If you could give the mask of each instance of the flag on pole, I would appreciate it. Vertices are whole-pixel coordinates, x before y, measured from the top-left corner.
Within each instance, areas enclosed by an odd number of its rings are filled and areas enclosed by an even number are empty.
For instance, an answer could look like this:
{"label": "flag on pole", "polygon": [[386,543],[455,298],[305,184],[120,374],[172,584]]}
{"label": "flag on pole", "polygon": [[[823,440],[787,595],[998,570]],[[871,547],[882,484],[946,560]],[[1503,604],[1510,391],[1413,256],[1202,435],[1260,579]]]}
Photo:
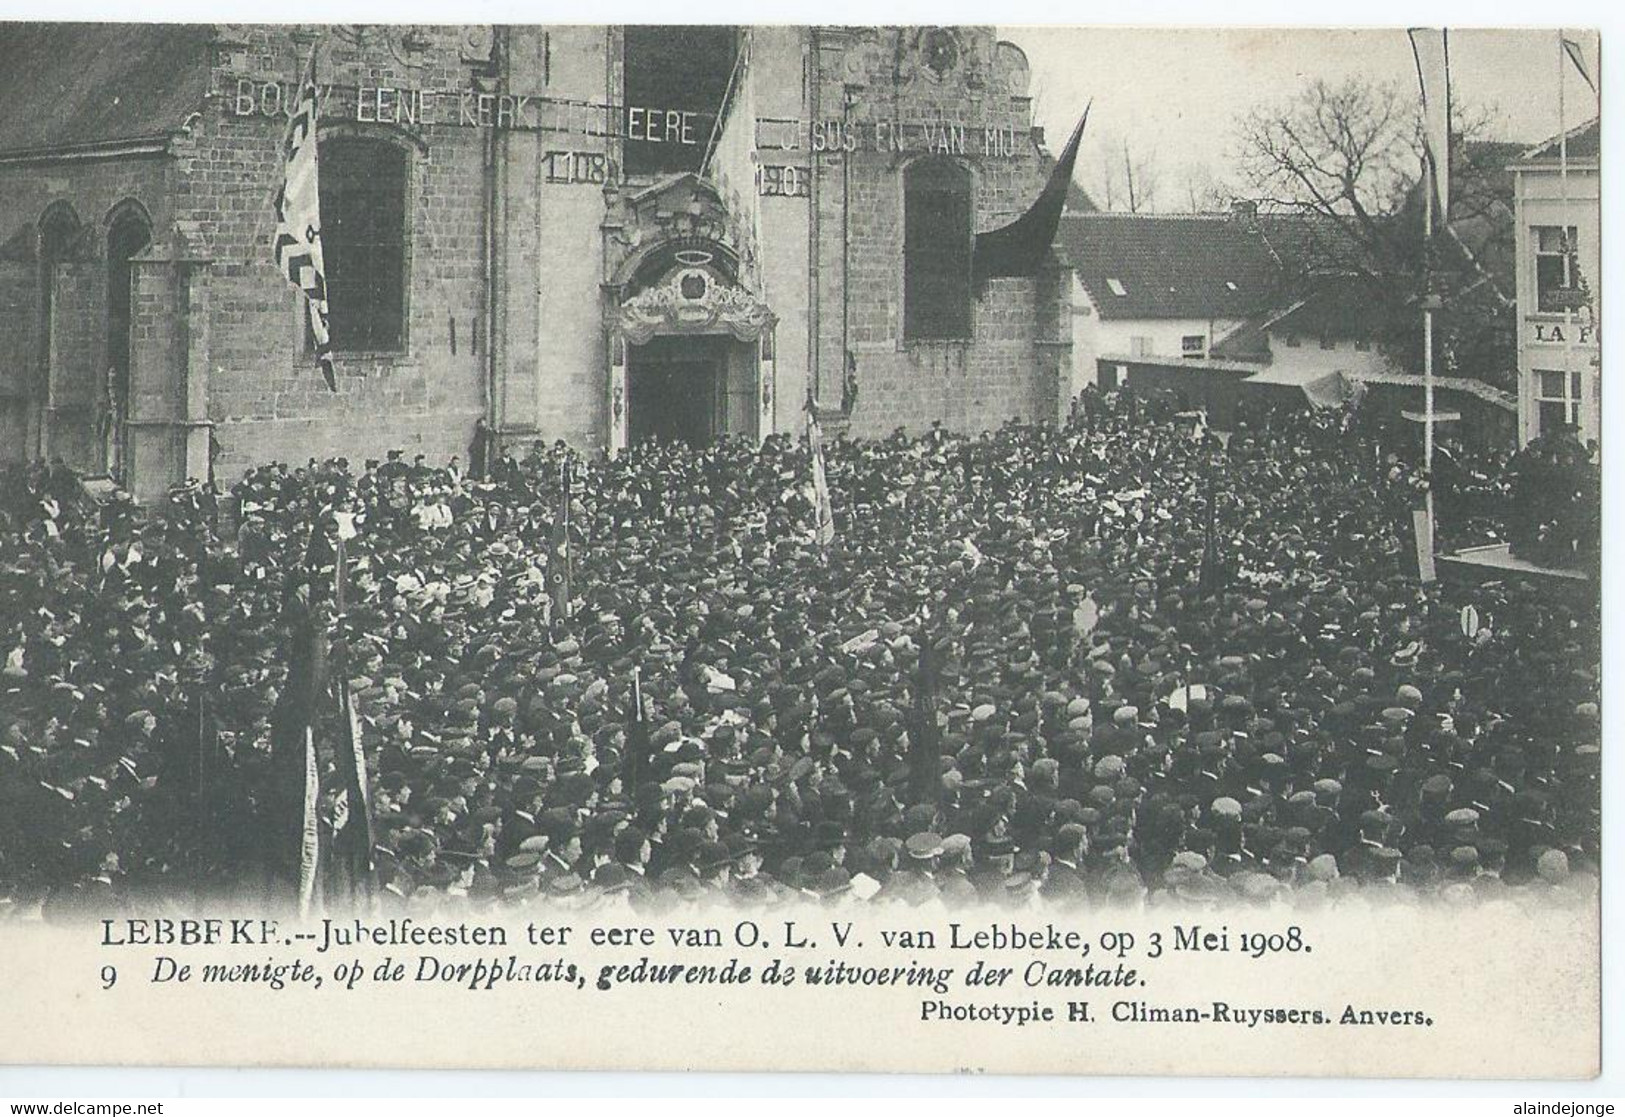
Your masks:
{"label": "flag on pole", "polygon": [[754,75],[752,71],[752,31],[747,28],[740,30],[735,61],[724,96],[724,100],[702,163],[701,175],[711,180],[724,200],[739,260],[740,279],[754,291],[763,293],[765,277],[760,258],[761,210],[759,182],[759,155],[756,142],[757,115],[754,99]]}
{"label": "flag on pole", "polygon": [[[220,759],[219,727],[211,712],[208,698],[200,687],[191,698],[188,713],[188,725],[194,747],[192,776],[193,784],[192,802],[198,815],[197,826],[201,839],[193,853],[198,856],[205,848],[213,852],[218,835],[217,824],[219,820],[218,803],[209,793],[213,781],[216,777]],[[198,862],[194,859],[194,878],[198,875]]]}
{"label": "flag on pole", "polygon": [[1564,31],[1561,35],[1562,48],[1589,88],[1596,94],[1598,90],[1596,82],[1588,66],[1583,46],[1575,37]]}
{"label": "flag on pole", "polygon": [[821,432],[815,412],[810,401],[807,411],[807,434],[811,456],[811,466],[815,503],[814,541],[821,547],[828,546],[835,539],[835,531],[832,506],[827,480]]}
{"label": "flag on pole", "polygon": [[568,459],[561,464],[559,509],[552,526],[549,550],[548,577],[552,606],[552,619],[556,622],[570,617],[572,586],[569,529],[571,494],[571,471]]}
{"label": "flag on pole", "polygon": [[925,629],[930,619],[925,617],[920,636],[921,643],[913,690],[913,707],[908,728],[911,801],[915,803],[938,803],[941,791],[941,731],[937,720],[938,690],[942,664],[942,651],[934,634]]}
{"label": "flag on pole", "polygon": [[[335,836],[335,850],[343,856],[349,885],[352,890],[365,881],[370,888],[374,868],[375,835],[361,721],[348,681],[341,671],[336,687],[340,731],[339,758],[344,783],[343,820]],[[334,511],[337,528],[335,545],[334,596],[335,609],[341,616],[345,607],[347,580],[347,541],[357,535],[352,512]]]}
{"label": "flag on pole", "polygon": [[330,353],[329,315],[321,234],[317,131],[319,93],[315,77],[318,44],[314,44],[286,130],[282,147],[284,182],[274,201],[277,224],[273,255],[278,268],[305,297],[311,333],[315,343],[315,355],[329,390],[337,390]]}
{"label": "flag on pole", "polygon": [[1087,106],[1038,198],[1024,214],[1009,224],[977,235],[974,242],[973,279],[979,285],[989,278],[1032,275],[1037,271],[1053,243],[1071,183],[1079,146],[1090,111]]}
{"label": "flag on pole", "polygon": [[1448,31],[1440,28],[1412,28],[1408,31],[1417,70],[1423,110],[1423,128],[1428,167],[1440,220],[1448,223],[1450,152],[1450,122],[1451,108],[1449,82]]}
{"label": "flag on pole", "polygon": [[285,606],[288,631],[286,676],[272,717],[271,734],[273,760],[278,779],[267,798],[272,835],[266,850],[274,872],[295,896],[301,914],[308,914],[316,892],[320,853],[319,818],[320,777],[319,758],[315,743],[319,695],[325,692],[327,651],[325,633],[311,603],[310,586],[301,586]]}
{"label": "flag on pole", "polygon": [[350,886],[354,888],[364,881],[370,883],[374,867],[375,834],[371,806],[361,720],[347,680],[340,679],[337,685],[345,798],[343,821],[336,835],[335,847],[343,856]]}
{"label": "flag on pole", "polygon": [[651,751],[651,737],[641,689],[641,670],[634,667],[632,682],[631,705],[627,730],[626,754],[623,766],[623,790],[629,794],[635,792],[640,782]]}
{"label": "flag on pole", "polygon": [[304,733],[304,748],[303,769],[304,779],[298,889],[298,912],[302,919],[310,915],[314,902],[320,849],[318,812],[320,788],[318,761],[313,729],[307,723]]}

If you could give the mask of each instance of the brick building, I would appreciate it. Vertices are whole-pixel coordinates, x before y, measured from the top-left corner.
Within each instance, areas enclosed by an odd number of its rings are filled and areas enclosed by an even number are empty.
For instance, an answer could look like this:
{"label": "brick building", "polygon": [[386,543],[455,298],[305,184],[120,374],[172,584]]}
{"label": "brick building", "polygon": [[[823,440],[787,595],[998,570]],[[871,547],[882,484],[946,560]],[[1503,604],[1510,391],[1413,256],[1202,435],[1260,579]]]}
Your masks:
{"label": "brick building", "polygon": [[[112,473],[143,499],[210,469],[226,484],[252,463],[343,454],[356,461],[399,447],[437,462],[467,451],[479,419],[508,444],[557,439],[612,452],[639,438],[705,439],[798,430],[806,398],[861,435],[942,423],[971,430],[1061,412],[1069,395],[1068,282],[1052,260],[1035,274],[973,282],[974,238],[1019,216],[1042,190],[1051,162],[1031,121],[1026,59],[987,28],[392,27],[13,25],[0,34],[0,365],[0,459],[60,458],[86,473]],[[298,296],[273,265],[269,249],[286,114],[313,48],[322,89],[321,190],[338,392],[329,392],[316,369]]]}

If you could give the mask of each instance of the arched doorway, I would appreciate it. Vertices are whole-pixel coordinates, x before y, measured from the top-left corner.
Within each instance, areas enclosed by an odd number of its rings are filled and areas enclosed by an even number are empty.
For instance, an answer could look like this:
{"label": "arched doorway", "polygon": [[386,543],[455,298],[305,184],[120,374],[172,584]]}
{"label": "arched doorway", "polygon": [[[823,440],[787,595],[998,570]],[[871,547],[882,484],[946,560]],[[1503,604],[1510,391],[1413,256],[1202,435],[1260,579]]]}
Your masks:
{"label": "arched doorway", "polygon": [[103,469],[108,475],[121,484],[127,483],[128,451],[126,424],[128,418],[132,341],[132,260],[151,244],[151,224],[138,206],[128,205],[115,213],[108,230],[108,295],[106,329],[107,374],[98,414]]}
{"label": "arched doorway", "polygon": [[613,327],[611,448],[651,441],[703,446],[727,434],[760,438],[771,431],[773,315],[761,299],[737,283],[719,261],[720,253],[693,243],[670,253],[670,267],[620,304]]}
{"label": "arched doorway", "polygon": [[774,432],[774,317],[764,297],[748,220],[732,218],[714,182],[694,174],[682,174],[621,198],[614,213],[614,232],[605,243],[614,262],[604,304],[608,363],[608,447],[612,454],[636,442],[649,441],[703,445],[725,435],[761,439]]}

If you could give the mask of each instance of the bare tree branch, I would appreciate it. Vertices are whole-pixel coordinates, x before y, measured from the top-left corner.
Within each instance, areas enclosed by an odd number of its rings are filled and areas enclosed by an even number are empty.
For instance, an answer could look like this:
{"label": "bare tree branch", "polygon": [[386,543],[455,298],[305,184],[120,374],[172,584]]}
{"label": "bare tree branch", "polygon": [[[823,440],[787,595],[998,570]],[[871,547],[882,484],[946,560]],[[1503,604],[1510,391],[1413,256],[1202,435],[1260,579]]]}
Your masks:
{"label": "bare tree branch", "polygon": [[1311,277],[1337,275],[1366,281],[1370,304],[1384,307],[1393,329],[1382,347],[1403,366],[1416,363],[1419,345],[1417,298],[1427,290],[1444,297],[1446,310],[1437,317],[1446,367],[1501,383],[1507,378],[1514,354],[1504,282],[1509,278],[1513,250],[1510,190],[1504,171],[1505,149],[1481,143],[1496,115],[1485,107],[1457,104],[1452,121],[1454,144],[1450,218],[1430,247],[1423,244],[1421,208],[1424,143],[1416,101],[1392,85],[1355,77],[1336,83],[1312,79],[1287,101],[1258,106],[1235,121],[1242,189],[1260,203],[1261,212],[1302,216],[1293,233],[1289,265],[1299,270],[1298,289]]}

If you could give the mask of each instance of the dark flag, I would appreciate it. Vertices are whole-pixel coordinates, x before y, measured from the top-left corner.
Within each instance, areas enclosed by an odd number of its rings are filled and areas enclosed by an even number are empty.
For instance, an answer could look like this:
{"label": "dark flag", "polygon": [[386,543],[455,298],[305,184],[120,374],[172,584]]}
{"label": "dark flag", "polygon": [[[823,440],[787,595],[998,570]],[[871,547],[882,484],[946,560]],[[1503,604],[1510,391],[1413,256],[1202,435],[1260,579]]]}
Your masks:
{"label": "dark flag", "polygon": [[[336,760],[344,790],[342,817],[334,837],[334,851],[340,860],[337,866],[353,895],[370,893],[374,867],[375,838],[361,722],[345,672],[340,672],[335,687],[339,736]],[[335,608],[341,615],[345,606],[347,577],[346,541],[354,535],[353,517],[346,513],[337,513],[338,528],[335,546]]]}
{"label": "dark flag", "polygon": [[[335,518],[339,525],[332,546],[334,574],[333,608],[342,621],[342,615],[345,605],[347,576],[346,563],[346,546],[347,538],[353,535],[353,520],[339,520],[336,513]],[[347,532],[346,524],[350,525]]]}
{"label": "dark flag", "polygon": [[337,758],[344,790],[342,817],[334,837],[334,851],[339,860],[339,868],[353,895],[369,895],[373,876],[375,839],[361,723],[347,679],[339,679],[336,685],[339,720],[339,754]]}
{"label": "dark flag", "polygon": [[651,749],[650,732],[641,690],[641,677],[639,669],[634,668],[632,683],[631,704],[626,736],[625,757],[623,768],[623,791],[629,795],[635,791],[647,766]]}
{"label": "dark flag", "polygon": [[1580,41],[1565,32],[1560,32],[1563,50],[1594,95],[1598,92],[1598,87],[1587,62],[1584,49]]}
{"label": "dark flag", "polygon": [[469,450],[469,476],[471,481],[486,481],[492,473],[491,460],[494,447],[494,440],[484,418],[477,419]]}
{"label": "dark flag", "polygon": [[[189,774],[193,800],[200,814],[207,820],[212,812],[210,790],[212,781],[217,775],[220,753],[218,724],[214,716],[209,699],[200,686],[192,695],[188,705],[186,717],[189,750],[193,756]],[[206,823],[201,827],[205,841],[211,834],[211,829]]]}
{"label": "dark flag", "polygon": [[220,866],[220,813],[217,790],[219,744],[218,729],[205,688],[206,681],[201,670],[187,664],[183,678],[191,692],[166,725],[160,739],[162,745],[154,801],[173,842],[177,861],[183,866],[194,887],[203,888],[212,870]]}
{"label": "dark flag", "polygon": [[[329,701],[337,697],[341,739],[332,750],[344,787],[359,779],[362,793],[346,792],[346,808],[365,801],[365,761],[357,761],[361,741],[346,687],[333,687],[333,676],[343,677],[344,644],[330,640],[327,623],[332,613],[342,613],[346,595],[346,541],[355,535],[352,514],[324,509],[313,524],[305,553],[306,582],[289,601],[286,613],[289,635],[286,682],[272,716],[272,749],[277,785],[270,797],[271,855],[275,871],[294,882],[300,916],[307,917],[321,900],[324,846],[341,834],[323,835],[320,807],[322,792],[322,758],[318,743]],[[329,559],[333,563],[330,595],[319,589]],[[357,830],[335,844],[340,850],[360,842]],[[364,856],[370,864],[372,845],[368,838]],[[357,813],[371,825],[364,804]],[[333,517],[335,531],[328,532],[327,516]]]}
{"label": "dark flag", "polygon": [[561,466],[560,479],[561,488],[558,512],[553,524],[550,538],[548,571],[547,575],[552,605],[551,619],[554,623],[569,618],[572,588],[569,528],[571,493],[571,473],[570,464],[567,458]]}
{"label": "dark flag", "polygon": [[267,851],[274,874],[293,885],[301,916],[308,914],[315,899],[320,843],[318,812],[320,782],[315,737],[320,697],[327,690],[327,640],[318,607],[311,604],[308,588],[302,588],[289,606],[288,668],[285,682],[272,717],[272,751],[276,782],[267,802],[270,836]]}
{"label": "dark flag", "polygon": [[939,677],[942,669],[942,651],[934,638],[922,632],[922,642],[914,685],[914,698],[909,727],[909,761],[911,802],[938,805],[941,791],[941,734],[937,719]]}
{"label": "dark flag", "polygon": [[190,753],[187,774],[194,840],[188,852],[194,884],[201,884],[211,857],[218,857],[219,814],[212,784],[217,775],[220,754],[218,726],[207,695],[200,684],[190,697],[186,707],[184,748]]}
{"label": "dark flag", "polygon": [[1033,275],[1038,270],[1051,247],[1065,206],[1081,139],[1089,114],[1087,107],[1051,173],[1048,181],[1037,199],[1023,215],[1005,226],[977,235],[974,243],[973,278],[978,287],[990,278]]}

